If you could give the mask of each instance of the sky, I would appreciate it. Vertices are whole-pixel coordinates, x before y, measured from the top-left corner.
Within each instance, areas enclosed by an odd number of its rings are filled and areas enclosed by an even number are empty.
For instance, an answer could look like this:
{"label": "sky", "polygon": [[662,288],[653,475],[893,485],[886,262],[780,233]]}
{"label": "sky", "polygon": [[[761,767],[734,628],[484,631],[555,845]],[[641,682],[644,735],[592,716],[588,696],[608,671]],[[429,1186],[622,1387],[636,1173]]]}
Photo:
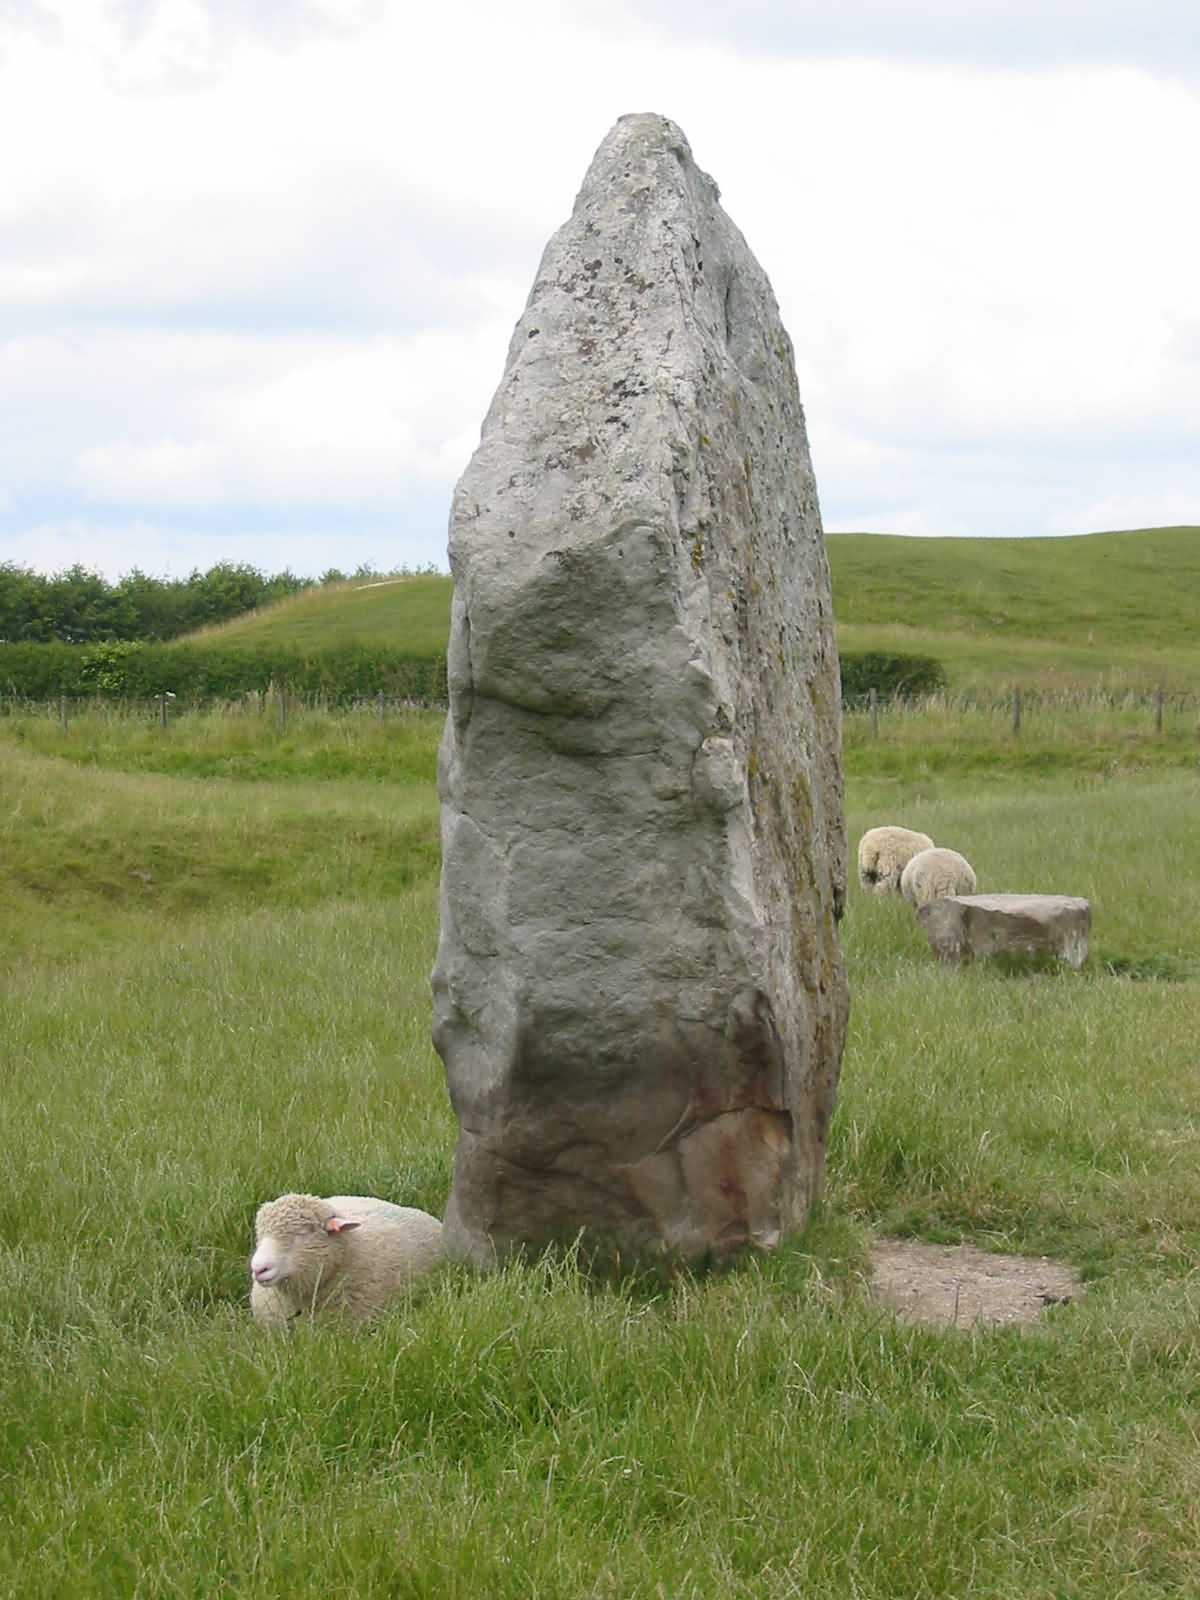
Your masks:
{"label": "sky", "polygon": [[224,559],[316,576],[328,568],[445,566],[450,489],[469,458],[546,239],[566,218],[594,150],[621,113],[652,110],[676,119],[772,282],[793,342],[826,529],[925,535],[1041,535],[1200,522],[1200,220],[1194,171],[1200,144],[1200,32],[1189,0],[738,0],[436,0],[0,0],[0,558],[48,572],[80,562],[112,579],[133,569],[173,577]]}

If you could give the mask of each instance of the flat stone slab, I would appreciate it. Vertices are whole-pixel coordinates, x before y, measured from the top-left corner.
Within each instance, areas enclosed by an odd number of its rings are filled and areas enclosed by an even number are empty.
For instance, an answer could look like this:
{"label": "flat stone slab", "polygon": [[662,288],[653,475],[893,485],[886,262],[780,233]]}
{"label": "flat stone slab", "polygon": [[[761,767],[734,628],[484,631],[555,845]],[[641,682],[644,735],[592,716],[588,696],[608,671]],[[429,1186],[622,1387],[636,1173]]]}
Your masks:
{"label": "flat stone slab", "polygon": [[1088,956],[1091,913],[1090,902],[1083,898],[1055,895],[1007,893],[1000,894],[946,897],[920,908],[917,913],[935,954],[944,962],[964,963],[974,959],[1003,955],[1021,957],[1051,956],[1078,970]]}

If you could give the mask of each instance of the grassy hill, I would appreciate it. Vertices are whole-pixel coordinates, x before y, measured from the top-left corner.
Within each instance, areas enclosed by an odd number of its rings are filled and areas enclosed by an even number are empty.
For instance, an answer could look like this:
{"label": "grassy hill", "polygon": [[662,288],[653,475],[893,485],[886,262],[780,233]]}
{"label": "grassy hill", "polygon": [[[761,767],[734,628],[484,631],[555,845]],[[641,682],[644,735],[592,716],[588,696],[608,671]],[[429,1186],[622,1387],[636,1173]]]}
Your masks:
{"label": "grassy hill", "polygon": [[422,575],[360,584],[351,582],[313,588],[273,605],[185,636],[186,643],[209,641],[224,648],[256,649],[261,645],[282,646],[303,654],[316,650],[362,645],[390,647],[408,655],[443,654],[446,648],[451,590],[450,578],[437,575]]}
{"label": "grassy hill", "polygon": [[844,625],[873,625],[902,619],[947,633],[1052,640],[1078,645],[1111,644],[1136,647],[1195,644],[1200,580],[1200,527],[1181,527],[1051,538],[911,538],[863,533],[829,535],[838,619]]}
{"label": "grassy hill", "polygon": [[1195,686],[1200,662],[1200,527],[1180,527],[1035,539],[908,538],[868,534],[837,534],[828,539],[842,649],[917,649],[939,657],[956,687],[996,678],[1038,680],[1049,687],[1115,676],[1136,683],[1164,681],[1182,687]]}
{"label": "grassy hill", "polygon": [[[1016,681],[1054,688],[1108,681],[1193,688],[1200,676],[1200,526],[1029,539],[909,538],[853,532],[827,536],[842,650],[896,650],[932,654],[943,662],[956,689]],[[451,588],[448,577],[423,576],[364,587],[349,585],[311,591],[191,638],[247,651],[269,643],[306,652],[351,644],[441,655],[445,648]]]}

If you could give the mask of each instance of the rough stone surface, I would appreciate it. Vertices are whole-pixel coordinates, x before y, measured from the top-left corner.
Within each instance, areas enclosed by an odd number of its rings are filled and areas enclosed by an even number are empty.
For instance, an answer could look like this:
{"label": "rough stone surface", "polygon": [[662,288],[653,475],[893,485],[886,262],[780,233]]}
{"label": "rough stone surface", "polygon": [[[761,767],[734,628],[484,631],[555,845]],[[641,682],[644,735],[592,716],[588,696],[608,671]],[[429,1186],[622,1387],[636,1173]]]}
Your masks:
{"label": "rough stone surface", "polygon": [[475,454],[454,494],[450,547],[455,586],[449,661],[451,707],[439,760],[444,859],[433,1031],[461,1128],[444,1234],[449,1252],[479,1262],[578,1235],[622,1254],[698,1258],[774,1241],[801,1221],[820,1184],[848,1005],[836,934],[845,888],[838,673],[826,557],[791,349],[768,282],[675,125],[656,115],[623,117],[598,149],[570,219],[547,246]]}
{"label": "rough stone surface", "polygon": [[920,908],[918,913],[934,953],[945,962],[961,962],[1000,955],[1019,957],[1052,956],[1078,969],[1087,958],[1091,915],[1090,904],[1086,899],[1065,896],[1026,894],[950,896]]}

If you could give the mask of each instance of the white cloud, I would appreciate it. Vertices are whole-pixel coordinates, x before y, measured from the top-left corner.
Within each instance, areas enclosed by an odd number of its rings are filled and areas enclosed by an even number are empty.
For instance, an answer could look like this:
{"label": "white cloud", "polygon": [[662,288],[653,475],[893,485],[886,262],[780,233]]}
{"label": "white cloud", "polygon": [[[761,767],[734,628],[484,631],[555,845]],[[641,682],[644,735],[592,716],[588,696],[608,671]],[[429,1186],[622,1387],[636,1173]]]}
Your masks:
{"label": "white cloud", "polygon": [[822,0],[740,0],[735,7],[722,0],[631,0],[627,12],[641,19],[651,18],[671,33],[713,38],[743,50],[773,54],[950,63],[1024,69],[1081,64],[1142,64],[1174,74],[1196,69],[1200,62],[1200,45],[1192,0],[1143,0],[1135,7],[1122,0],[952,0],[848,0],[833,6]]}
{"label": "white cloud", "polygon": [[205,570],[220,561],[248,562],[269,573],[289,569],[300,575],[318,576],[332,566],[349,572],[362,563],[381,571],[404,565],[411,567],[446,566],[445,526],[423,515],[419,525],[398,519],[394,523],[355,524],[351,530],[335,522],[296,526],[286,522],[267,528],[231,521],[229,525],[205,526],[170,519],[98,521],[79,516],[36,522],[0,543],[0,559],[46,572],[62,571],[78,563],[114,581],[135,568],[156,576],[186,576],[195,569]]}
{"label": "white cloud", "polygon": [[[19,498],[74,486],[88,502],[139,508],[302,507],[391,508],[434,484],[447,492],[479,434],[463,418],[483,416],[510,329],[498,320],[465,330],[435,329],[404,339],[322,336],[259,338],[249,334],[166,333],[151,329],[11,340],[0,345],[0,482]],[[55,427],[36,430],[29,420],[52,417]]]}
{"label": "white cloud", "polygon": [[1070,534],[1084,530],[1105,531],[1136,527],[1158,527],[1195,526],[1200,495],[1200,464],[1188,472],[1184,485],[1177,489],[1163,489],[1152,482],[1152,474],[1141,474],[1142,482],[1117,488],[1084,504],[1072,523],[1061,517],[1053,519],[1049,532]]}
{"label": "white cloud", "polygon": [[[135,530],[206,526],[247,539],[246,558],[260,560],[269,534],[320,519],[334,562],[347,563],[346,541],[391,523],[414,548],[442,547],[448,491],[474,442],[546,237],[566,216],[592,150],[620,112],[656,108],[678,119],[773,281],[795,345],[827,525],[961,533],[1082,531],[1107,508],[1177,507],[1171,520],[1200,520],[1190,460],[1200,457],[1200,334],[1194,285],[1200,226],[1191,198],[1200,95],[1159,69],[1181,10],[1156,4],[1137,13],[1146,42],[1125,55],[1125,8],[981,4],[968,33],[947,0],[908,7],[902,40],[883,1],[796,6],[557,5],[545,0],[416,8],[368,0],[54,0],[13,8],[0,18],[0,547],[53,525]],[[835,59],[853,28],[858,59]]]}

